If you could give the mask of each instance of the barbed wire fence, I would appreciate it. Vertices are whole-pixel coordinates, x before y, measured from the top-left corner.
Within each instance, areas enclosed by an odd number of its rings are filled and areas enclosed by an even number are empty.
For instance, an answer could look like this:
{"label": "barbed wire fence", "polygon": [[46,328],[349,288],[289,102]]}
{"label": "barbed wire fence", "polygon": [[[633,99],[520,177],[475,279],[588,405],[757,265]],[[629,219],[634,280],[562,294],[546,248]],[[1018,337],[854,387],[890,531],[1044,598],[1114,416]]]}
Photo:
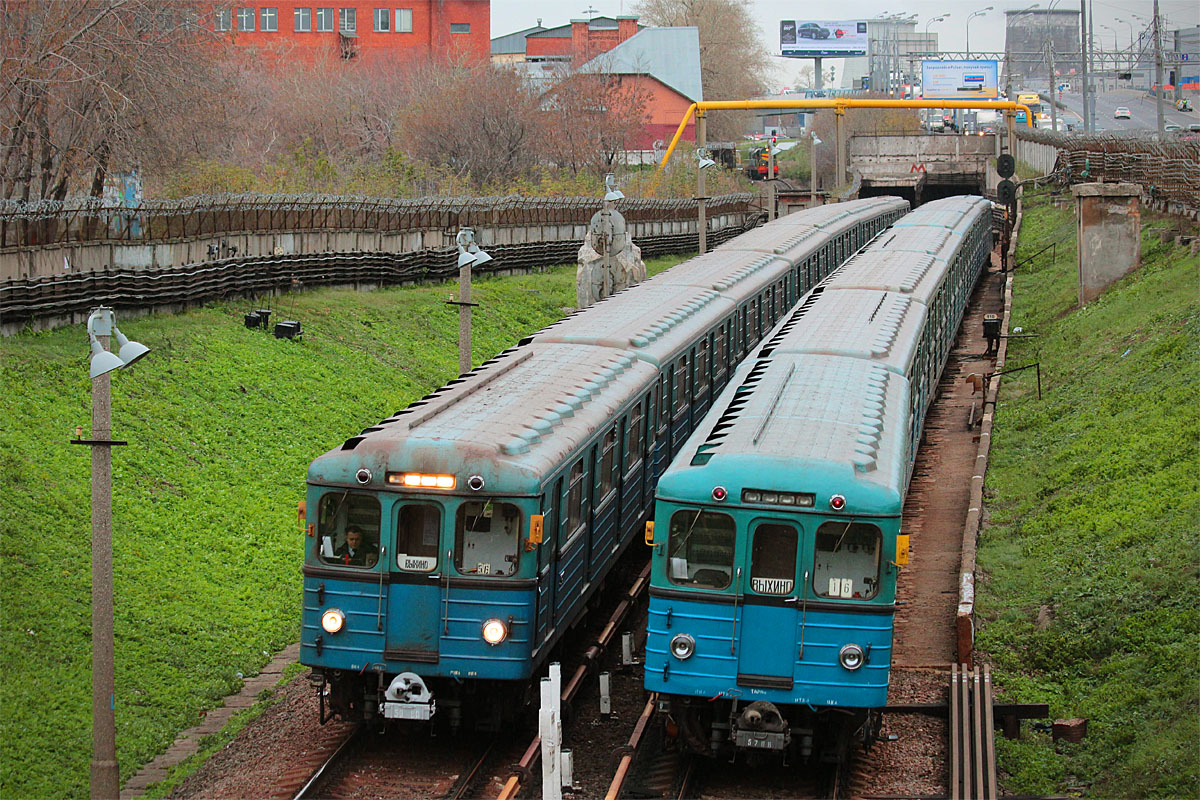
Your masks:
{"label": "barbed wire fence", "polygon": [[1200,214],[1200,140],[1159,141],[1149,137],[1138,137],[1109,134],[1070,135],[1048,131],[1017,130],[1017,139],[1055,147],[1057,151],[1055,170],[1068,183],[1092,182],[1096,181],[1136,183],[1141,185],[1143,193],[1150,201],[1162,204],[1166,210],[1196,219]]}

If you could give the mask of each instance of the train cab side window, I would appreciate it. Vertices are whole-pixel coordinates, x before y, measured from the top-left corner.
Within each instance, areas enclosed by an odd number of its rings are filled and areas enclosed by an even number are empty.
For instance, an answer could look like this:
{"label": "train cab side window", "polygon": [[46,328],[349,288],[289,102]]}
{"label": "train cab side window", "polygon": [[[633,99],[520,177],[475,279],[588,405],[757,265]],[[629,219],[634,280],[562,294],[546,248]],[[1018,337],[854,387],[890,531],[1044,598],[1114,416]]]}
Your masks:
{"label": "train cab side window", "polygon": [[519,539],[521,531],[521,514],[516,505],[490,500],[464,502],[457,511],[454,558],[456,569],[463,574],[482,576],[511,576],[517,571],[519,556]]}
{"label": "train cab side window", "polygon": [[583,501],[583,465],[581,459],[572,467],[568,491],[567,506],[567,535],[568,539],[580,526],[582,521]]}
{"label": "train cab side window", "polygon": [[714,377],[719,378],[723,375],[726,369],[728,356],[726,346],[728,322],[724,322],[715,330],[713,352],[713,371]]}
{"label": "train cab side window", "polygon": [[819,597],[862,600],[874,598],[879,590],[879,577],[881,564],[882,536],[879,528],[873,524],[836,521],[828,521],[819,526],[816,535],[814,562],[814,591]]}
{"label": "train cab side window", "polygon": [[732,576],[736,531],[735,521],[729,515],[697,509],[678,510],[672,517],[669,530],[667,567],[669,580],[676,585],[716,589],[729,587]]}
{"label": "train cab side window", "polygon": [[438,507],[430,504],[407,504],[400,509],[397,530],[396,566],[407,571],[430,572],[437,567],[441,524],[441,512]]}
{"label": "train cab side window", "polygon": [[791,525],[779,523],[762,523],[757,526],[753,534],[752,557],[750,575],[752,590],[758,594],[779,595],[791,594],[795,585],[798,533],[797,529]]}
{"label": "train cab side window", "polygon": [[357,492],[342,491],[329,493],[321,498],[318,516],[317,556],[322,562],[332,565],[362,568],[374,567],[378,560],[380,535],[380,504],[373,495]]}
{"label": "train cab side window", "polygon": [[619,453],[619,441],[618,428],[614,425],[605,436],[602,444],[599,468],[599,497],[597,501],[597,506],[602,505],[616,486],[616,476],[617,460]]}

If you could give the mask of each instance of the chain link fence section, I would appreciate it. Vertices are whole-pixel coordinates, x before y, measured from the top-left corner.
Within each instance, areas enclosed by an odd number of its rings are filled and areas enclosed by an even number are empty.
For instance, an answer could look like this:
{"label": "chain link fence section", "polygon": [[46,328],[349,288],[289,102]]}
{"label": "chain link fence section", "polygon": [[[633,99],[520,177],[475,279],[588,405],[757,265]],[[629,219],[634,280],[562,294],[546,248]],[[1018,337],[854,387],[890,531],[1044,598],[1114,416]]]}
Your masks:
{"label": "chain link fence section", "polygon": [[[178,200],[149,200],[136,208],[114,207],[96,198],[28,203],[0,200],[0,249],[88,242],[138,242],[148,244],[165,241],[245,233],[371,231],[402,232],[424,230],[456,231],[461,226],[520,226],[544,224],[586,224],[603,205],[600,197],[472,197],[399,199],[307,194],[245,194],[190,197]],[[697,215],[697,200],[689,198],[625,198],[617,206],[628,222],[691,219]],[[741,193],[714,197],[708,201],[709,214],[746,211],[755,195]]]}
{"label": "chain link fence section", "polygon": [[1200,141],[1159,141],[1146,137],[1119,136],[1110,134],[1070,135],[1048,131],[1017,130],[1017,138],[1054,147],[1058,152],[1055,171],[1061,173],[1069,183],[1092,182],[1123,182],[1140,184],[1144,195],[1152,202],[1164,203],[1167,207],[1195,218],[1200,212]]}

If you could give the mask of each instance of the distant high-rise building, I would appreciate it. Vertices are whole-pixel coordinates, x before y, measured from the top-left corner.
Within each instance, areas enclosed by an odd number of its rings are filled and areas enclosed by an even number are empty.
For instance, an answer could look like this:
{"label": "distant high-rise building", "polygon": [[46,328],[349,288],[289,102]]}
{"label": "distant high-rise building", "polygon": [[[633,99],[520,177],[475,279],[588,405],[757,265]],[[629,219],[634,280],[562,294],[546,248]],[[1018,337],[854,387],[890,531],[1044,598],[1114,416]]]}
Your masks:
{"label": "distant high-rise building", "polygon": [[1078,9],[1029,9],[1006,12],[1006,52],[1008,56],[1007,72],[1015,90],[1032,81],[1037,81],[1043,89],[1048,76],[1048,48],[1053,47],[1056,70],[1059,76],[1069,77],[1077,74],[1081,59],[1080,13]]}

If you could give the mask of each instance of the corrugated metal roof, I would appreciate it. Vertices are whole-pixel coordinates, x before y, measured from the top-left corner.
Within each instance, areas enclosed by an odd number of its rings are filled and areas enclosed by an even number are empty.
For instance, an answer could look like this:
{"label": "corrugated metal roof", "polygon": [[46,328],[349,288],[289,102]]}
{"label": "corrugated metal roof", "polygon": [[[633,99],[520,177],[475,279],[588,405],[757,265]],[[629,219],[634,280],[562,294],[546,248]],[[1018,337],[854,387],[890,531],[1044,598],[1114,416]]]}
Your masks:
{"label": "corrugated metal roof", "polygon": [[693,102],[703,100],[700,66],[699,37],[697,27],[685,27],[645,28],[612,49],[582,65],[578,71],[617,74],[639,74],[653,77]]}
{"label": "corrugated metal roof", "polygon": [[526,53],[526,36],[547,30],[541,26],[536,26],[516,32],[491,39],[491,55],[502,55],[522,53]]}

